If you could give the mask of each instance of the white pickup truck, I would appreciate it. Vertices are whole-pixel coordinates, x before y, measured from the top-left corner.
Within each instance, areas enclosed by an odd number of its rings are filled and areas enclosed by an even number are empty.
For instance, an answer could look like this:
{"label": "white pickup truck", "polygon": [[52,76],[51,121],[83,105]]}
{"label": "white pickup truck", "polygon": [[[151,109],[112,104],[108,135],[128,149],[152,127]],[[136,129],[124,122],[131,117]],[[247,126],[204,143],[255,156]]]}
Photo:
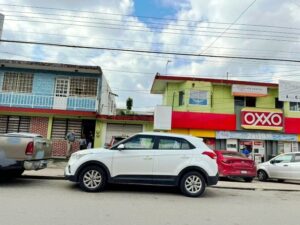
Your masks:
{"label": "white pickup truck", "polygon": [[19,176],[26,170],[37,170],[42,169],[47,167],[47,159],[51,158],[52,152],[52,145],[50,140],[43,138],[40,134],[26,133],[9,133],[0,135],[0,174],[4,176]]}

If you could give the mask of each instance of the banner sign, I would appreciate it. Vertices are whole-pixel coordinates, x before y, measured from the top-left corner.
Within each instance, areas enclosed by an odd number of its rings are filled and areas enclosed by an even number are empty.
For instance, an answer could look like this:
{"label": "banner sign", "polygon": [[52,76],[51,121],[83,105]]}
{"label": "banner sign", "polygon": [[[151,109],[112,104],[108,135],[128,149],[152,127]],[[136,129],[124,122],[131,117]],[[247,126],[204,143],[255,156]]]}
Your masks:
{"label": "banner sign", "polygon": [[171,106],[167,106],[159,105],[160,106],[156,106],[154,112],[154,130],[171,130],[172,112],[172,108]]}
{"label": "banner sign", "polygon": [[217,131],[216,134],[216,138],[219,139],[235,139],[258,140],[265,140],[284,141],[298,141],[298,136],[296,135],[279,134],[275,133],[254,132],[239,132],[221,131]]}
{"label": "banner sign", "polygon": [[249,108],[245,108],[241,110],[241,127],[248,129],[270,130],[282,130],[283,128],[283,121],[284,119],[282,110],[278,109],[267,109]]}
{"label": "banner sign", "polygon": [[204,106],[208,105],[208,91],[191,90],[190,92],[189,103],[191,105],[197,105]]}
{"label": "banner sign", "polygon": [[232,95],[235,96],[245,96],[252,97],[267,96],[268,94],[268,92],[267,87],[261,86],[243,85],[239,85],[233,84],[232,87]]}
{"label": "banner sign", "polygon": [[0,39],[1,39],[3,28],[4,19],[4,15],[0,13]]}
{"label": "banner sign", "polygon": [[281,101],[296,102],[300,102],[300,82],[293,81],[279,80],[279,100]]}

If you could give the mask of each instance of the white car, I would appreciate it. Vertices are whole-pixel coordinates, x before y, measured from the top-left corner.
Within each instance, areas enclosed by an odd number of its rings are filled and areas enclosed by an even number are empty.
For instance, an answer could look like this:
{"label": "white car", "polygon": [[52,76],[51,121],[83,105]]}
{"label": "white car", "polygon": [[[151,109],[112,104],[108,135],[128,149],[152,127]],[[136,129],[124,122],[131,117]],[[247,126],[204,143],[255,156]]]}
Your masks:
{"label": "white car", "polygon": [[215,185],[218,181],[218,170],[215,153],[204,144],[201,138],[197,138],[192,136],[153,132],[149,133],[139,133],[118,143],[109,149],[99,148],[98,149],[84,150],[73,153],[65,169],[65,176],[70,180],[79,184],[84,191],[93,192],[104,190],[107,183],[117,183],[178,186],[186,196],[195,197],[200,196],[208,185]]}
{"label": "white car", "polygon": [[268,178],[273,179],[277,179],[282,182],[285,180],[300,180],[300,152],[290,152],[292,153],[287,153],[279,155],[276,157],[266,162],[262,163],[257,166],[257,175],[259,180],[262,181],[266,181]]}

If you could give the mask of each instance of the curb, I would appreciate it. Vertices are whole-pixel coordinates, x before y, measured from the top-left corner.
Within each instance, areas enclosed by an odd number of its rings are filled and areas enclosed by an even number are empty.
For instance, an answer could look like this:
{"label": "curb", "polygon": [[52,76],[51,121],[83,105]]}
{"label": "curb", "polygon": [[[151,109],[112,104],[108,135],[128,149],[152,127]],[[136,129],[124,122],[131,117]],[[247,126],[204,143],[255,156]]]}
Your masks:
{"label": "curb", "polygon": [[[240,190],[257,191],[273,191],[290,192],[300,192],[300,190],[282,189],[277,189],[271,188],[273,189],[263,188],[259,188],[235,187],[229,187],[213,186],[208,187],[210,188],[219,189],[223,189]],[[24,179],[31,179],[52,180],[67,180],[65,177],[61,176],[48,176],[30,175],[24,175],[19,178]]]}
{"label": "curb", "polygon": [[23,175],[20,177],[18,178],[24,179],[22,178],[27,179],[39,179],[54,180],[68,180],[65,177],[61,176],[48,176],[32,175]]}

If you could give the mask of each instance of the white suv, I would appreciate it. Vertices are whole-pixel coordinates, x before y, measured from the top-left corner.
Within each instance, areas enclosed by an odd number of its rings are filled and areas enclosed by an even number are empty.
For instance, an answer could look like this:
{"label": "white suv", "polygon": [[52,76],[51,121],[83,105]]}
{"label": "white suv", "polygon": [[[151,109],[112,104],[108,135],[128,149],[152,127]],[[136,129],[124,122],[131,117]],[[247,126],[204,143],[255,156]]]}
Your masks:
{"label": "white suv", "polygon": [[65,169],[65,175],[69,180],[79,183],[80,187],[85,191],[92,192],[103,191],[107,183],[143,184],[152,185],[161,185],[178,186],[184,195],[192,197],[200,196],[204,192],[206,185],[215,185],[218,181],[218,171],[215,153],[204,144],[201,138],[197,138],[192,136],[153,132],[149,133],[140,133],[135,135],[120,142],[109,149],[95,149],[79,151],[72,155]]}

